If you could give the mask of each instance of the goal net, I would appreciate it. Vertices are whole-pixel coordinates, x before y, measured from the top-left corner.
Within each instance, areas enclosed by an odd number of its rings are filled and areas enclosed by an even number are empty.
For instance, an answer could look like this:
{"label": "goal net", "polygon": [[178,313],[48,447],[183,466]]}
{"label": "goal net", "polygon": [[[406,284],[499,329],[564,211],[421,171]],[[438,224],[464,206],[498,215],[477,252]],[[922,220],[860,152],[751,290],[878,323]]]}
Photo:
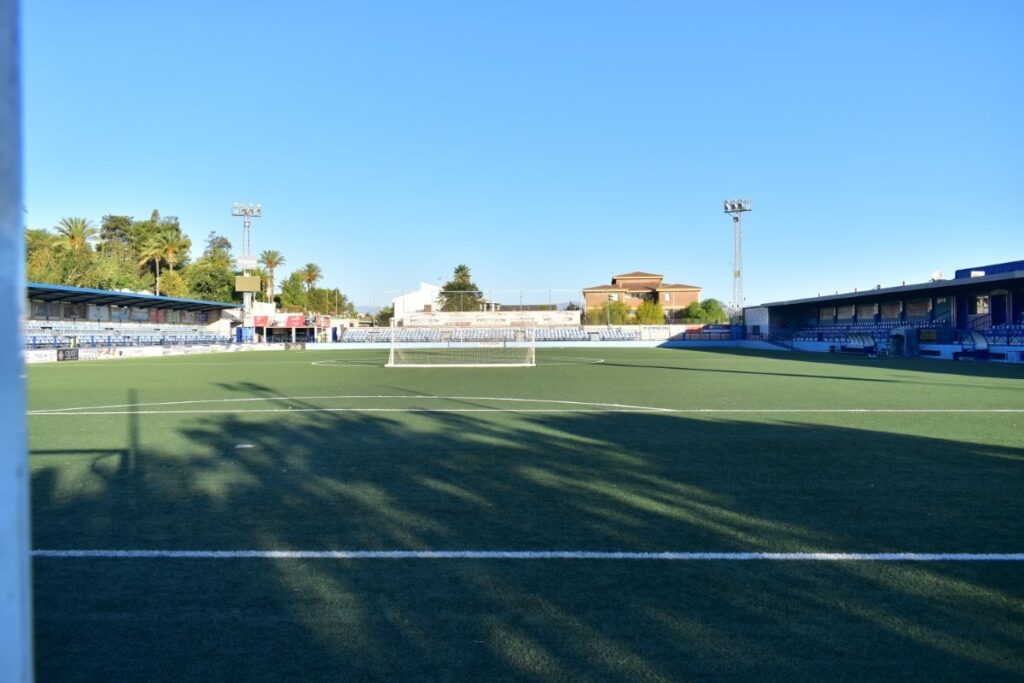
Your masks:
{"label": "goal net", "polygon": [[535,331],[531,328],[522,327],[486,328],[416,328],[402,327],[392,329],[388,367],[529,367],[535,365]]}

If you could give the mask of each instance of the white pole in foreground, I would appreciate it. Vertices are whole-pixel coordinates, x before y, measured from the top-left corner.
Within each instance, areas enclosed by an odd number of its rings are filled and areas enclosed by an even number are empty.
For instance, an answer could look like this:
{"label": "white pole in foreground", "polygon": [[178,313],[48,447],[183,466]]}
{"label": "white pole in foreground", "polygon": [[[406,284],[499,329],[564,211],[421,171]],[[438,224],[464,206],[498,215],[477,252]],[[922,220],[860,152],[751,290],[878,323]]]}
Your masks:
{"label": "white pole in foreground", "polygon": [[0,327],[0,434],[4,434],[4,445],[0,452],[0,674],[5,680],[27,682],[33,679],[30,579],[29,488],[22,350],[19,329],[25,295],[21,183],[21,149],[18,8],[18,0],[0,0]]}

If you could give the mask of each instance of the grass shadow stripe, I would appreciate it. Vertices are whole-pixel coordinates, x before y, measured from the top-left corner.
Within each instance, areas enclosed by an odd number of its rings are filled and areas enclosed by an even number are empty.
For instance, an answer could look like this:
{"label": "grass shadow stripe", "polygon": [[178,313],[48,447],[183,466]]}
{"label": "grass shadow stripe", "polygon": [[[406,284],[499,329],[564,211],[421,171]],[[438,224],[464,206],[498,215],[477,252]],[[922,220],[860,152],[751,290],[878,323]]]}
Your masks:
{"label": "grass shadow stripe", "polygon": [[842,552],[639,552],[617,551],[522,551],[478,550],[170,550],[148,549],[40,549],[31,551],[34,558],[71,559],[463,559],[478,560],[604,560],[719,561],[883,562],[1024,562],[1024,553],[932,553],[910,552],[870,553]]}

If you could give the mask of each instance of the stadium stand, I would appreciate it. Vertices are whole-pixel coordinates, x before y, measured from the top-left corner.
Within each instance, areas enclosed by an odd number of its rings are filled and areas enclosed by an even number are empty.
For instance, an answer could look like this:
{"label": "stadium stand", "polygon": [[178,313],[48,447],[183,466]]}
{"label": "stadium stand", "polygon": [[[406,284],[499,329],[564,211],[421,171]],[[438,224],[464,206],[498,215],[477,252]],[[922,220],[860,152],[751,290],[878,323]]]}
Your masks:
{"label": "stadium stand", "polygon": [[359,328],[350,328],[341,330],[341,334],[339,338],[339,342],[356,343],[363,343],[369,341],[369,332],[367,329]]}
{"label": "stadium stand", "polygon": [[937,321],[886,321],[875,323],[857,323],[845,325],[819,325],[804,327],[794,334],[793,339],[797,341],[810,341],[843,342],[849,339],[853,335],[867,335],[877,340],[888,336],[895,329],[904,328],[941,330],[950,328],[949,320]]}
{"label": "stadium stand", "polygon": [[99,348],[142,346],[195,345],[224,344],[232,342],[230,335],[213,333],[199,327],[166,325],[162,326],[120,325],[109,323],[42,321],[27,321],[24,326],[24,347],[31,349],[40,349],[70,347]]}
{"label": "stadium stand", "polygon": [[582,327],[556,327],[552,328],[537,328],[536,333],[536,341],[554,341],[558,342],[565,341],[586,341],[590,338]]}
{"label": "stadium stand", "polygon": [[[481,328],[354,328],[344,329],[339,341],[349,343],[390,342],[392,334],[398,334],[397,341],[408,342],[443,342],[456,337],[469,341],[516,340],[516,330],[509,328]],[[582,327],[539,327],[535,328],[536,342],[586,342],[590,340],[590,334]],[[622,330],[614,328],[601,330],[599,334],[602,341],[635,341],[641,339],[640,330]]]}
{"label": "stadium stand", "polygon": [[601,330],[599,333],[601,341],[638,341],[642,338],[639,330],[627,330],[613,328],[605,330]]}
{"label": "stadium stand", "polygon": [[238,304],[119,292],[37,283],[27,283],[27,319],[23,321],[23,346],[27,349],[49,349],[69,347],[88,348],[115,348],[149,346],[188,346],[232,343],[232,337],[225,328],[214,330],[223,310],[240,308]]}
{"label": "stadium stand", "polygon": [[886,287],[879,284],[870,289],[761,304],[743,309],[746,338],[766,340],[781,347],[818,352],[854,351],[911,357],[916,356],[946,359],[982,358],[1015,363],[1024,362],[1024,261],[1012,261],[957,270],[953,279],[945,279],[937,271],[931,281]]}
{"label": "stadium stand", "polygon": [[340,341],[354,343],[381,342],[390,342],[393,334],[399,342],[421,343],[442,342],[457,338],[468,341],[474,341],[515,340],[515,331],[511,329],[499,328],[393,328],[354,328],[345,330]]}
{"label": "stadium stand", "polygon": [[990,344],[1024,345],[1024,324],[1006,324],[991,327],[980,331]]}

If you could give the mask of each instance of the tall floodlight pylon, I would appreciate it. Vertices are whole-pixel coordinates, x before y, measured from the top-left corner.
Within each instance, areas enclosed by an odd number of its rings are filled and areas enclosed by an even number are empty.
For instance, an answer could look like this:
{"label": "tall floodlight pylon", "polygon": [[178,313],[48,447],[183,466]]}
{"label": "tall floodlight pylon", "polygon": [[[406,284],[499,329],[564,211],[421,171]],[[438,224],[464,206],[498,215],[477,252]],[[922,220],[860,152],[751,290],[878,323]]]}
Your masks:
{"label": "tall floodlight pylon", "polygon": [[[261,204],[250,204],[234,203],[232,209],[232,216],[243,217],[243,232],[242,255],[238,260],[238,265],[244,276],[249,276],[251,271],[255,269],[257,264],[257,258],[251,253],[250,236],[251,218],[258,218],[262,216],[262,209]],[[253,293],[246,290],[243,294],[244,299],[243,308],[245,318],[251,315],[252,309]]]}
{"label": "tall floodlight pylon", "polygon": [[752,210],[750,199],[724,200],[724,212],[731,215],[734,223],[734,251],[733,274],[733,293],[732,308],[735,314],[741,314],[743,307],[742,260],[742,227],[741,216],[743,212],[748,212]]}

